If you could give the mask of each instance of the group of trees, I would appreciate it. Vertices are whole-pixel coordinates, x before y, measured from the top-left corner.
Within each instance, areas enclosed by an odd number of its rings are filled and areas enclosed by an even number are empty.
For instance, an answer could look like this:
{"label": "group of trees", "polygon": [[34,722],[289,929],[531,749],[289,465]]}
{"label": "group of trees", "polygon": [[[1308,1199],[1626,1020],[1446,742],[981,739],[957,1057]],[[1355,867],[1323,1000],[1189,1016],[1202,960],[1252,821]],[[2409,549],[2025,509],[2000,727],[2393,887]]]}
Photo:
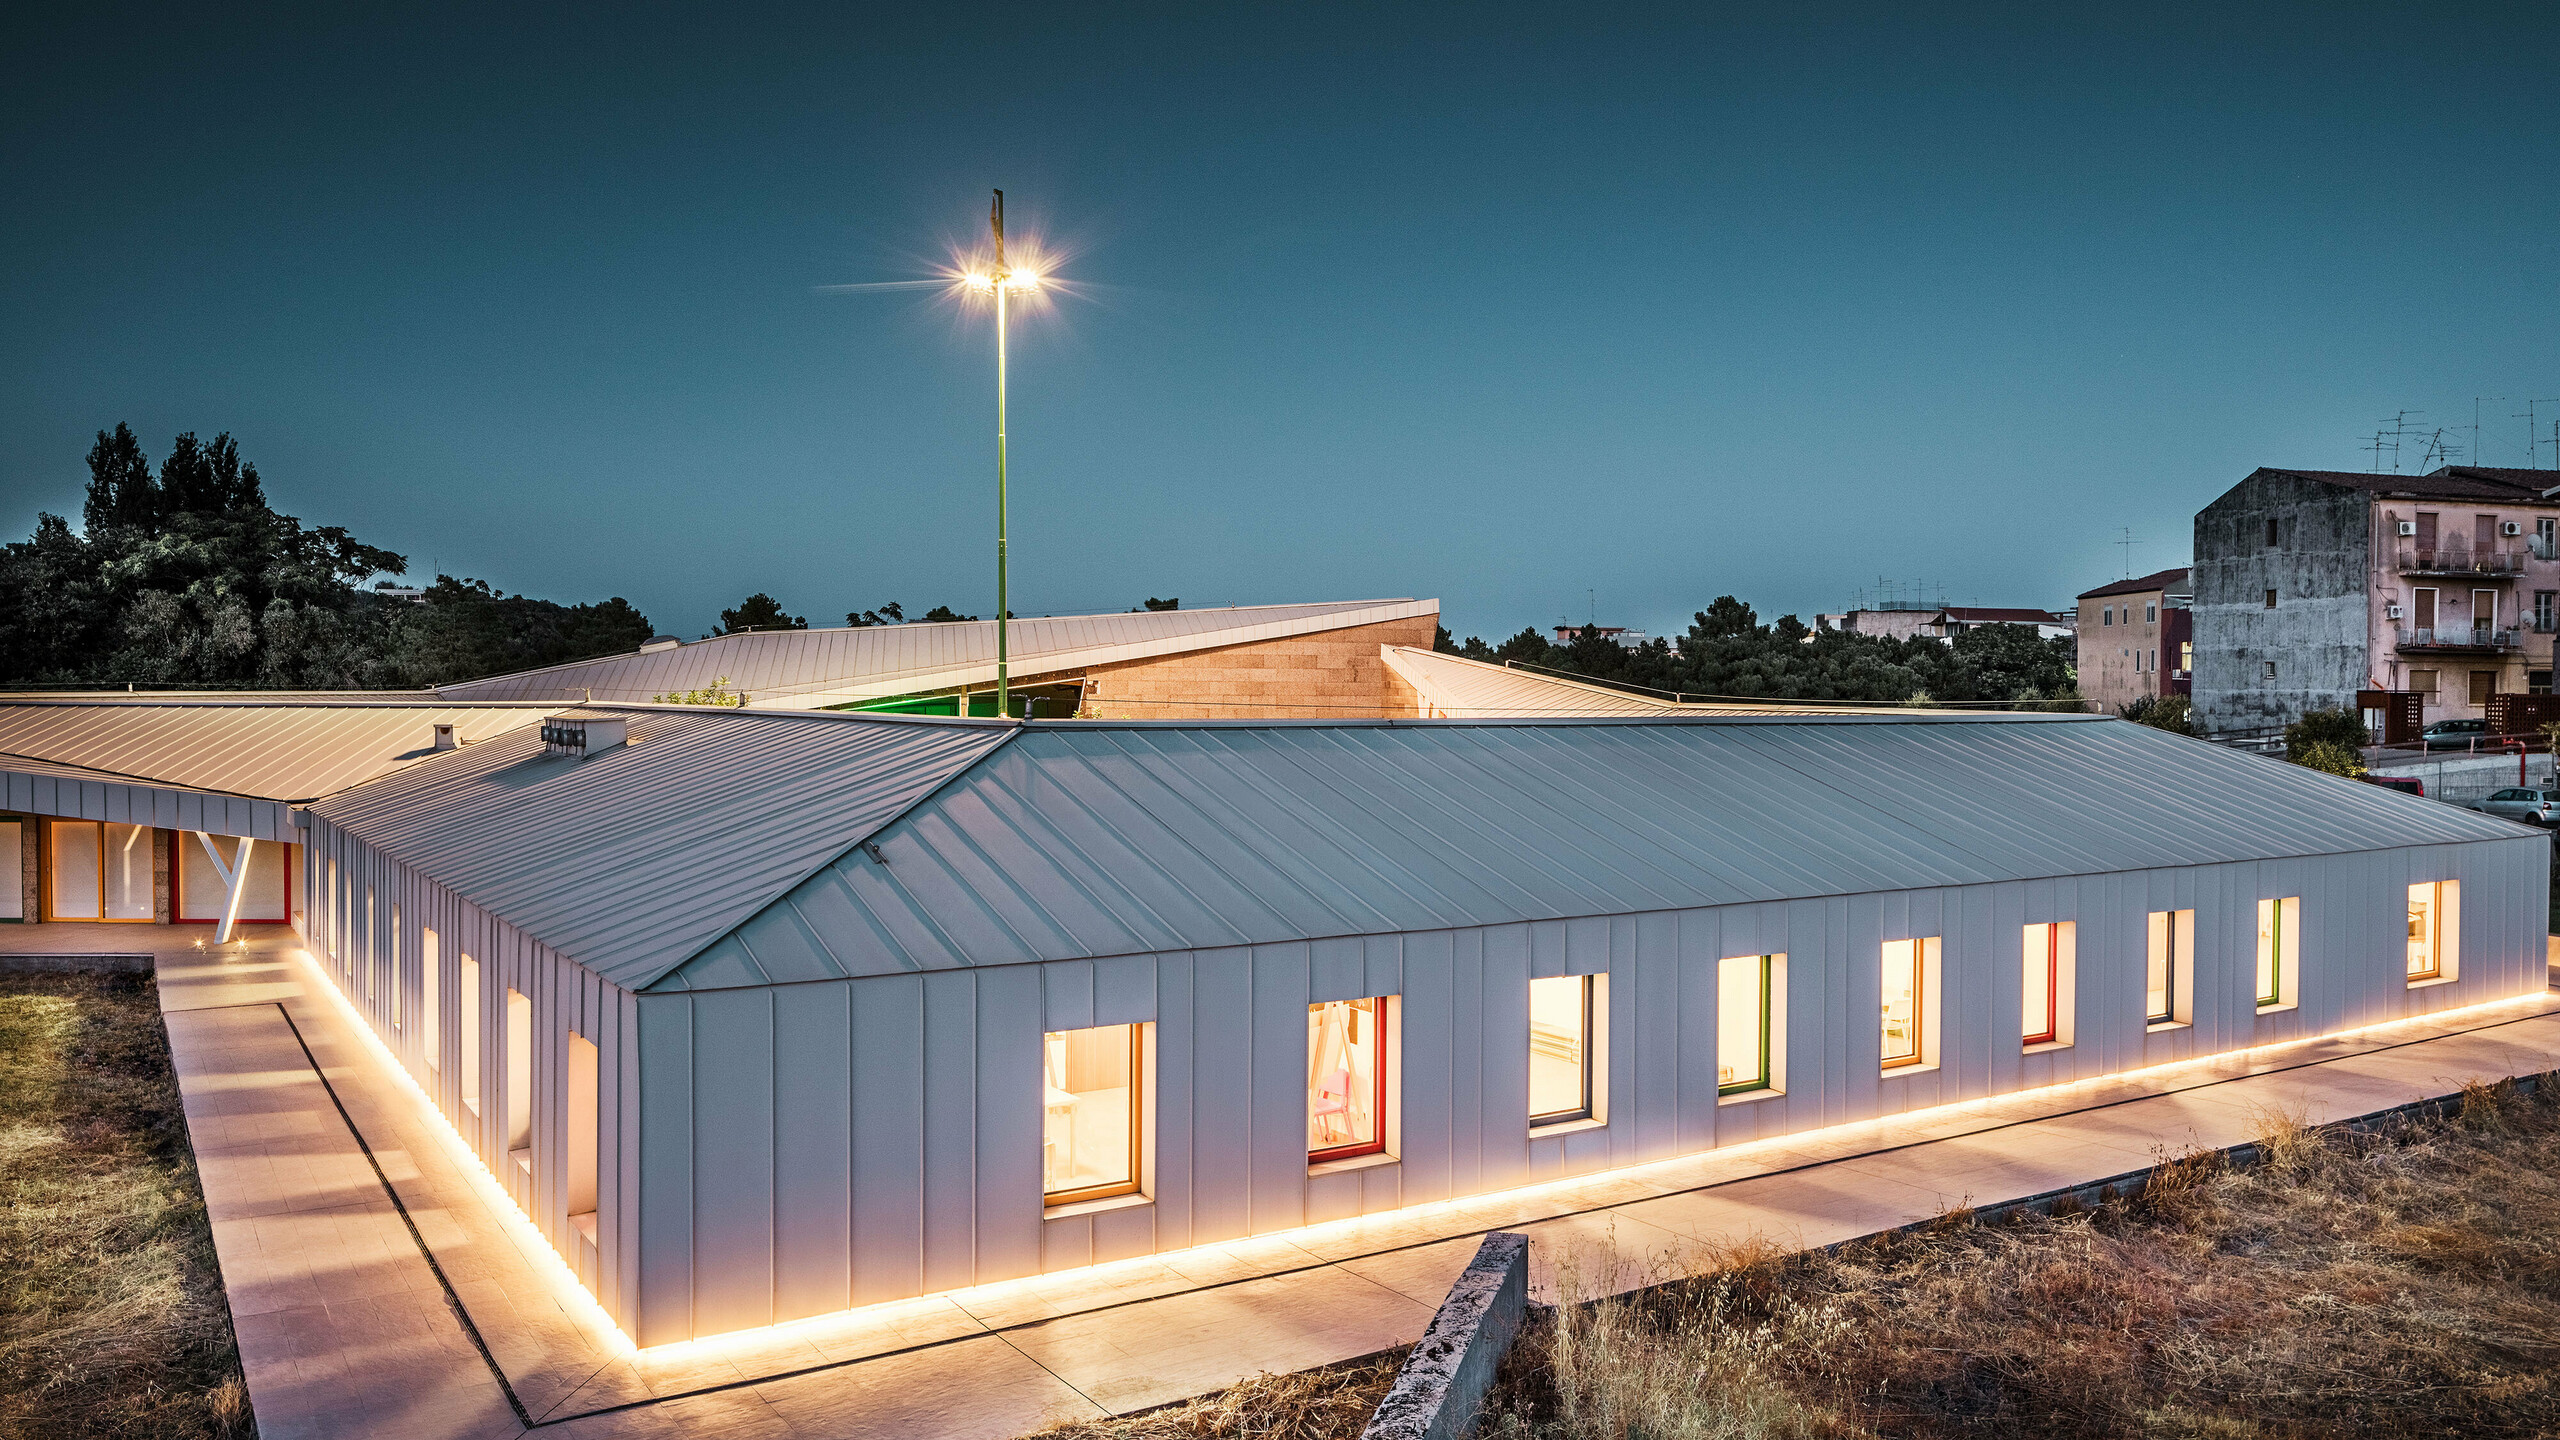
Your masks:
{"label": "group of trees", "polygon": [[156,470],[131,429],[122,424],[96,437],[79,531],[60,515],[41,514],[33,537],[0,548],[0,685],[358,688],[421,686],[634,649],[652,634],[646,618],[622,599],[568,606],[497,591],[483,582],[439,576],[422,605],[361,588],[368,576],[405,572],[404,557],[357,540],[340,526],[310,527],[271,508],[258,473],[227,433],[207,442],[181,434]]}
{"label": "group of trees", "polygon": [[1460,643],[1441,628],[1437,648],[1472,659],[1530,665],[1610,684],[1690,698],[1778,699],[1873,704],[1969,703],[2019,709],[2081,710],[2086,704],[2076,686],[2073,645],[2068,638],[2045,640],[2025,626],[1984,626],[1958,633],[1951,641],[1883,637],[1833,630],[1810,630],[1792,613],[1765,625],[1752,607],[1730,595],[1718,597],[1676,641],[1657,638],[1630,649],[1590,628],[1557,645],[1530,627],[1495,646],[1473,636]]}
{"label": "group of trees", "polygon": [[[759,591],[743,600],[738,607],[722,611],[720,635],[779,630],[804,630],[809,627],[805,617],[788,614],[774,597]],[[947,605],[938,605],[909,622],[900,603],[891,601],[874,609],[849,612],[844,622],[848,628],[866,628],[912,623],[940,623],[976,621],[978,616],[960,614]]]}

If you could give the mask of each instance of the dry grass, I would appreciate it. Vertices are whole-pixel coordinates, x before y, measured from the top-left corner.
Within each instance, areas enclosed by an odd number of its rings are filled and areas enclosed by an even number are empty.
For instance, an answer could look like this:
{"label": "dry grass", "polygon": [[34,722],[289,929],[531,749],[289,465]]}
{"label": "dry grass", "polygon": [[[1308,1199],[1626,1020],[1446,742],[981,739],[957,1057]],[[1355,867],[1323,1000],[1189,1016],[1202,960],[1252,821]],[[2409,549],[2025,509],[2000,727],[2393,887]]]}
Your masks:
{"label": "dry grass", "polygon": [[234,1437],[254,1434],[204,1208],[151,981],[140,976],[0,976],[0,1436]]}
{"label": "dry grass", "polygon": [[2275,1437],[2371,1435],[2549,1436],[2560,1426],[2560,1084],[2523,1098],[2509,1085],[2470,1086],[2456,1116],[2349,1135],[2312,1129],[2296,1111],[2261,1116],[2262,1164],[2236,1170],[2211,1152],[2164,1162],[2136,1203],[1986,1226],[1965,1215],[1826,1254],[1705,1256],[1698,1278],[1649,1294],[1572,1308],[1515,1352],[1485,1434],[1526,1440],[1686,1440],[1690,1437]]}
{"label": "dry grass", "polygon": [[1405,1354],[1402,1350],[1370,1362],[1278,1375],[1264,1374],[1213,1395],[1124,1419],[1065,1422],[1037,1432],[1037,1440],[1330,1440],[1334,1437],[1357,1437],[1390,1387]]}

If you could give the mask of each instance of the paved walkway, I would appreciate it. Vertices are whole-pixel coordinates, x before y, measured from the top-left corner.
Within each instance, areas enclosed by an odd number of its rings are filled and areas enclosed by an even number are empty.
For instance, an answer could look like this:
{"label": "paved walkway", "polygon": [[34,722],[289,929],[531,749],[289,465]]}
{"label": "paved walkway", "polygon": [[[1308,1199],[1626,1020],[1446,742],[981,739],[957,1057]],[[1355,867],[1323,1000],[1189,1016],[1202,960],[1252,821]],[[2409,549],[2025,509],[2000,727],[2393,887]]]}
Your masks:
{"label": "paved walkway", "polygon": [[[1195,1395],[1247,1377],[1352,1358],[1412,1340],[1486,1229],[1521,1229],[1536,1238],[1534,1285],[1551,1293],[1553,1259],[1577,1251],[1631,1285],[1658,1275],[1685,1250],[1757,1235],[1814,1246],[1889,1228],[1965,1203],[1986,1204],[2146,1168],[2161,1151],[2250,1139],[2270,1108],[2335,1120],[2452,1092],[2463,1082],[2560,1066],[2560,995],[2178,1067],[2135,1083],[2102,1080],[1405,1212],[911,1301],[739,1337],[632,1352],[605,1328],[541,1241],[455,1156],[437,1118],[397,1081],[280,936],[213,959],[179,948],[158,952],[163,1005],[261,1434],[270,1440],[317,1436],[1009,1437],[1059,1418],[1121,1413]],[[2,949],[134,950],[171,936],[137,927],[45,925],[0,937]]]}

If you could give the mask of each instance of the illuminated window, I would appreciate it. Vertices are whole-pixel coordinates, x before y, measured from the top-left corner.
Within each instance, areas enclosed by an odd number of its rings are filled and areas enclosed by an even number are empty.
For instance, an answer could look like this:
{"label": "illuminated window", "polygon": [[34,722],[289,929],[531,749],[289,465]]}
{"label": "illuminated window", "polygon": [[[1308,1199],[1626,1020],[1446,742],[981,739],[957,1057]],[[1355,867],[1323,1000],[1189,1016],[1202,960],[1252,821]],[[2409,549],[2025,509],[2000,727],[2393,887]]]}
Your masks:
{"label": "illuminated window", "polygon": [[599,1074],[597,1046],[573,1031],[566,1035],[566,1208],[568,1221],[589,1244],[597,1243],[599,1121]]}
{"label": "illuminated window", "polygon": [[2407,977],[2412,982],[2454,978],[2457,945],[2459,882],[2450,880],[2412,884],[2408,889],[2407,924]]}
{"label": "illuminated window", "polygon": [[394,1029],[401,1028],[404,1020],[404,996],[405,986],[401,966],[403,930],[400,905],[396,901],[391,907],[391,924],[389,952],[390,1020]]}
{"label": "illuminated window", "polygon": [[1140,1189],[1141,1169],[1143,1039],[1140,1025],[1126,1024],[1047,1033],[1043,1039],[1043,1181],[1045,1202],[1056,1205],[1133,1193]]}
{"label": "illuminated window", "polygon": [[511,987],[505,993],[506,1148],[520,1170],[530,1176],[532,1169],[532,1001]]}
{"label": "illuminated window", "polygon": [[1728,1095],[1774,1089],[1771,1043],[1773,957],[1768,955],[1721,958],[1718,969],[1718,1093]]}
{"label": "illuminated window", "polygon": [[1532,1126],[1595,1118],[1591,1057],[1596,1017],[1596,976],[1570,976],[1535,979],[1530,982],[1529,1118]]}
{"label": "illuminated window", "polygon": [[440,1069],[440,937],[434,928],[423,928],[421,954],[422,999],[421,1010],[421,1043],[426,1065],[431,1071]]}
{"label": "illuminated window", "polygon": [[1373,997],[1308,1006],[1308,1150],[1310,1162],[1350,1158],[1383,1152],[1386,1147],[1386,1075],[1385,998]]}
{"label": "illuminated window", "polygon": [[2024,926],[2022,985],[2022,1035],[2024,1044],[2050,1043],[2059,1040],[2061,960],[2061,925],[2048,923]]}
{"label": "illuminated window", "polygon": [[2186,1023],[2192,984],[2191,963],[2194,915],[2192,910],[2149,912],[2146,983],[2146,1023],[2153,1026]]}
{"label": "illuminated window", "polygon": [[2255,993],[2260,1010],[2294,1005],[2297,985],[2299,897],[2261,899],[2258,903],[2258,933]]}
{"label": "illuminated window", "polygon": [[58,920],[150,921],[155,918],[153,874],[153,833],[151,827],[114,822],[52,821],[47,824],[52,853],[47,915]]}
{"label": "illuminated window", "polygon": [[1924,1027],[1930,1011],[1926,966],[1938,944],[1934,938],[1887,941],[1882,948],[1882,999],[1881,1064],[1888,1070],[1925,1063]]}
{"label": "illuminated window", "polygon": [[[481,1051],[482,1016],[480,966],[474,958],[464,953],[458,959],[458,1016],[461,1026],[459,1037],[459,1085],[461,1102],[474,1117],[480,1116],[482,1109]],[[475,1150],[480,1142],[474,1135]]]}
{"label": "illuminated window", "polygon": [[321,920],[324,946],[329,957],[336,960],[341,953],[340,928],[343,916],[338,890],[338,862],[333,855],[326,862],[326,888],[323,900],[324,910]]}

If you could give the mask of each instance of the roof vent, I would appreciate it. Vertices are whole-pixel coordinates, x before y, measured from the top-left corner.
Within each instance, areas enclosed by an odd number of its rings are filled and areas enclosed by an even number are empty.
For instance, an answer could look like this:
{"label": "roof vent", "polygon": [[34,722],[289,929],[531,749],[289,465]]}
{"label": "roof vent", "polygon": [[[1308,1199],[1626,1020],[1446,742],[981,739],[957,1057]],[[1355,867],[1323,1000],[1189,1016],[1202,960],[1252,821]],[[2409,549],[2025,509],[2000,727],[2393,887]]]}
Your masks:
{"label": "roof vent", "polygon": [[539,729],[546,756],[584,757],[626,743],[628,721],[623,717],[573,713],[547,717]]}
{"label": "roof vent", "polygon": [[453,723],[433,723],[430,750],[441,751],[456,749],[457,744]]}
{"label": "roof vent", "polygon": [[651,638],[638,648],[641,654],[654,653],[679,647],[683,643],[678,637],[659,635]]}

